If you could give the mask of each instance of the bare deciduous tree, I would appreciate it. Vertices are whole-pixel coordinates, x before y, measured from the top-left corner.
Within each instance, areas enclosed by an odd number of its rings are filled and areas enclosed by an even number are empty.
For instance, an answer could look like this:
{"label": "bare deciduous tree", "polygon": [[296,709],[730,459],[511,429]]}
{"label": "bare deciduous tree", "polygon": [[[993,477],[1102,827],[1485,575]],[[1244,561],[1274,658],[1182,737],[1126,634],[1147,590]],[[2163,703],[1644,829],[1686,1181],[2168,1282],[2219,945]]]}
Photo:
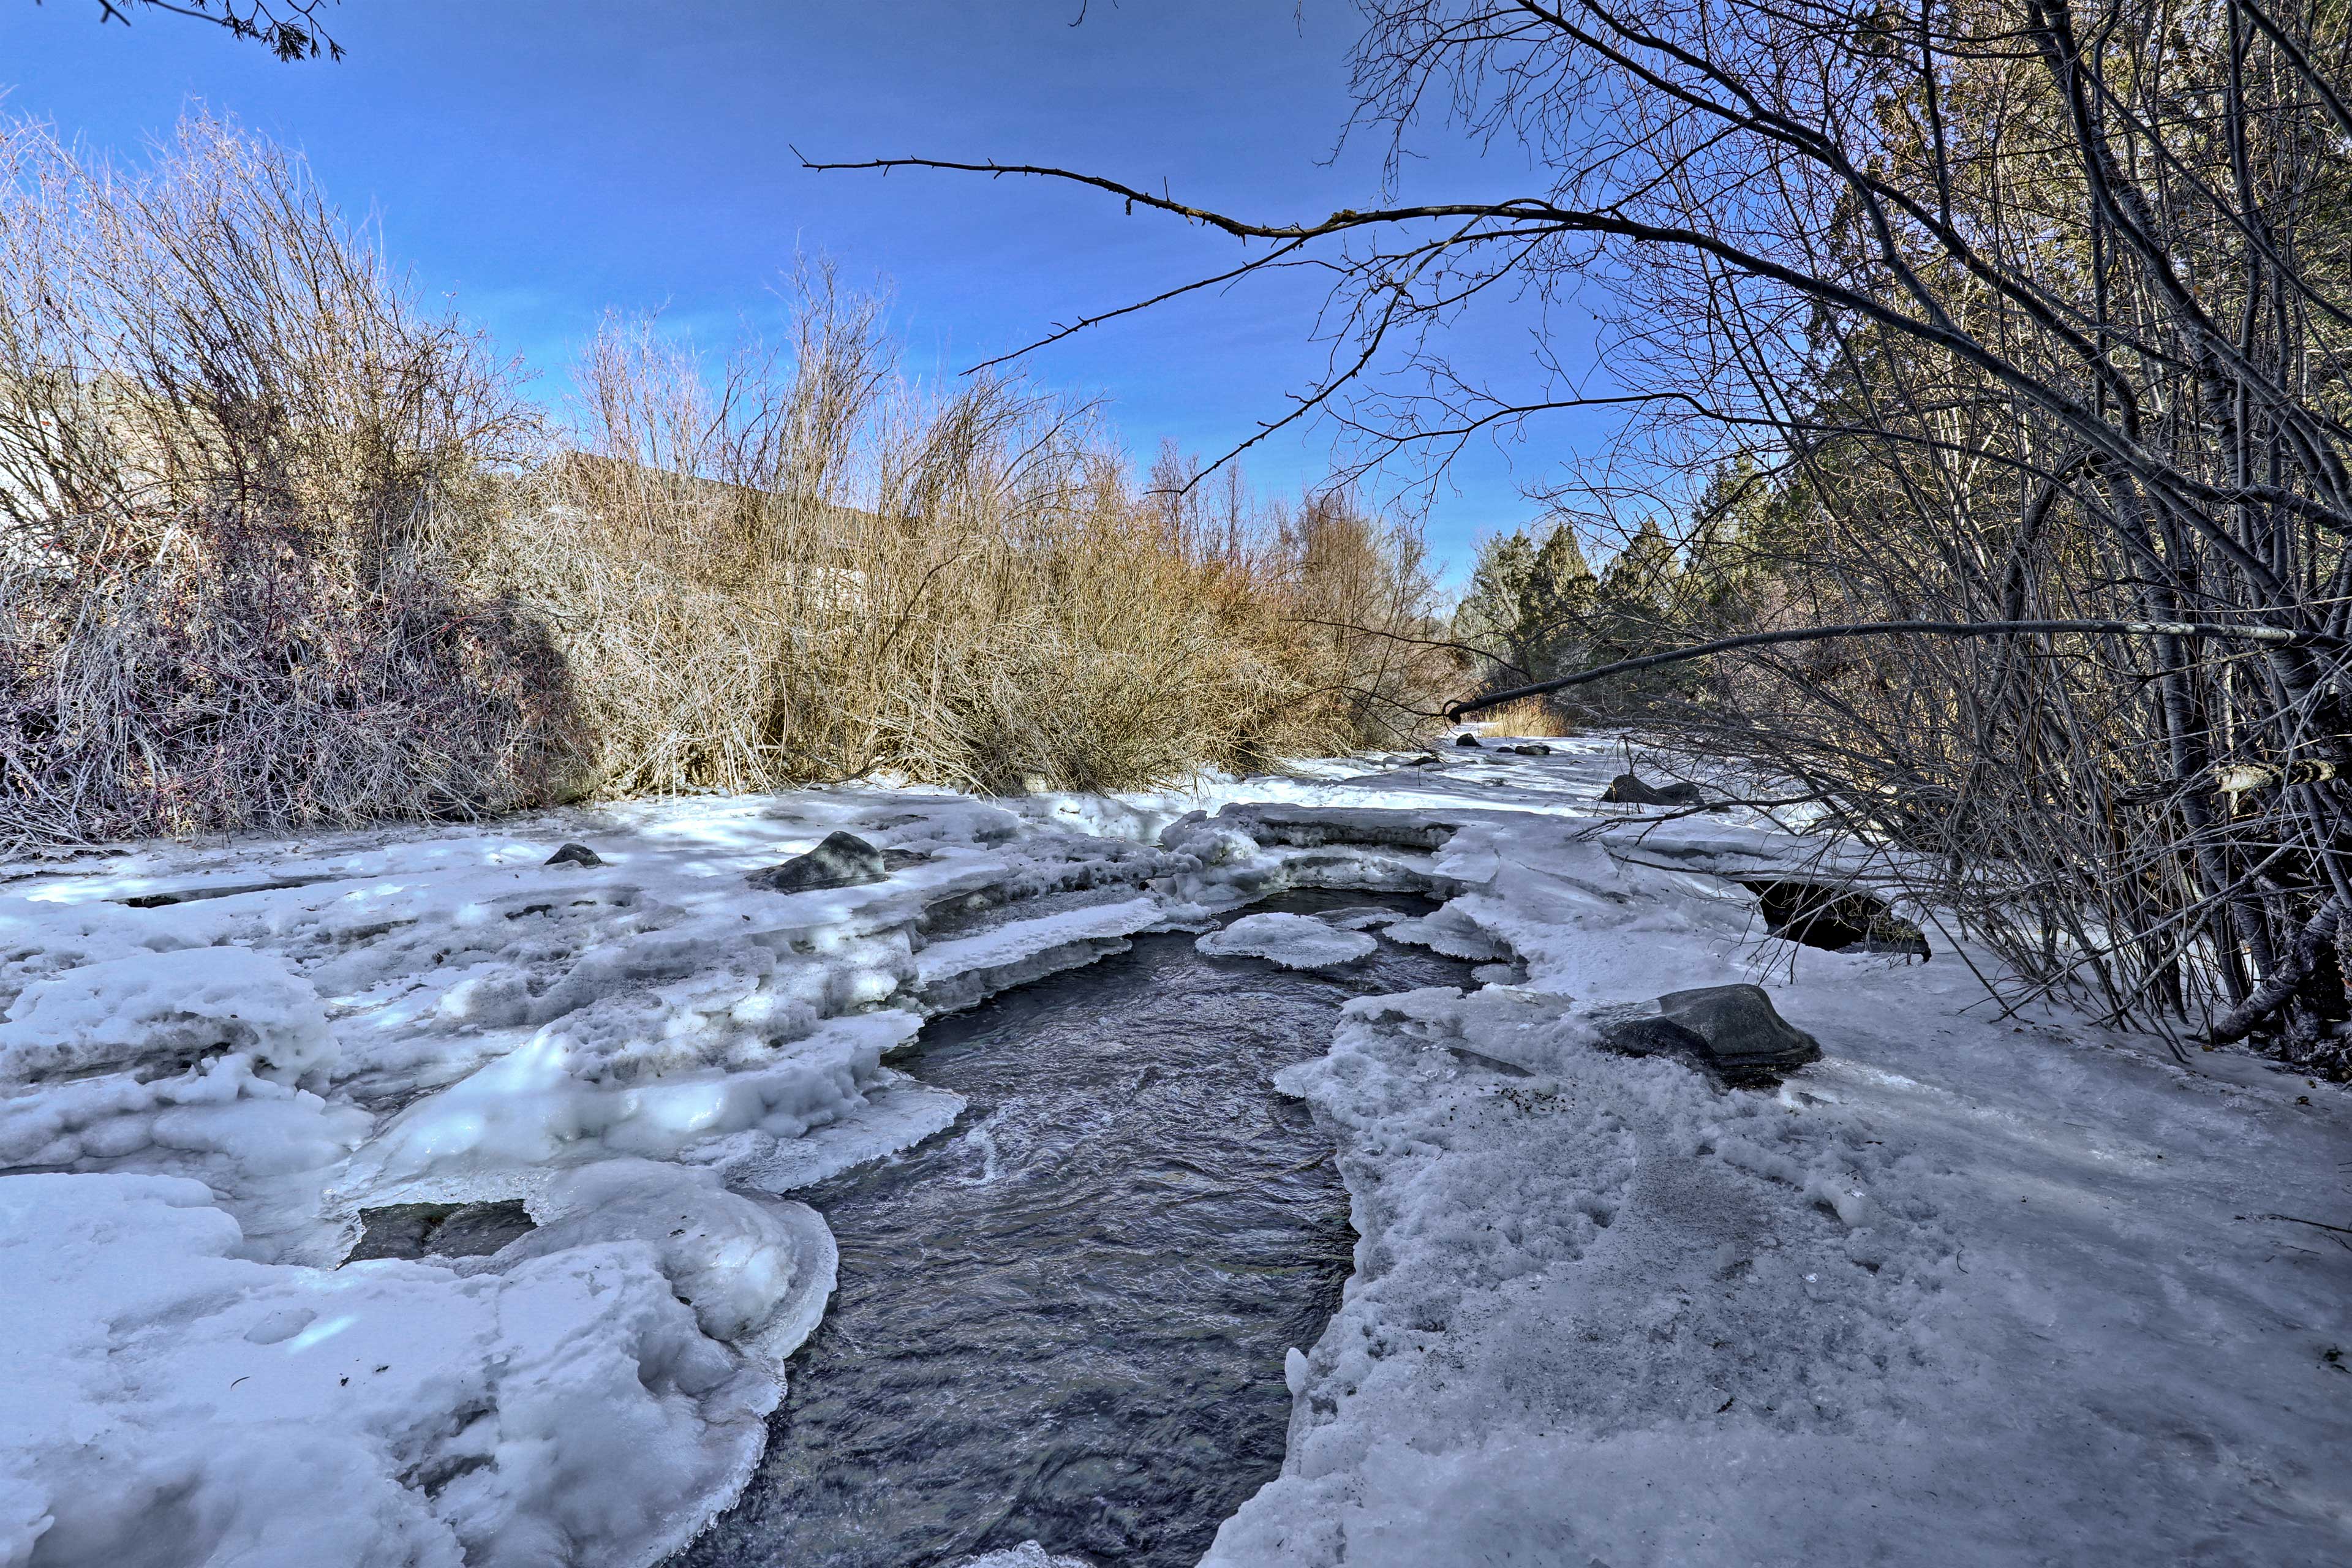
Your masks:
{"label": "bare deciduous tree", "polygon": [[[1662,636],[1907,622],[2046,624],[1959,644],[1898,632],[1744,647],[1650,715],[1682,737],[1776,765],[1884,845],[1899,875],[1958,906],[2033,986],[2086,985],[2118,1016],[2199,1018],[2216,1039],[2272,1030],[2291,1054],[2340,1066],[2352,868],[2345,636],[2352,630],[2352,30],[2340,0],[2280,12],[2267,0],[1362,0],[1351,134],[1385,138],[1391,178],[1383,203],[1296,221],[1209,210],[1144,185],[1072,169],[914,158],[819,167],[940,167],[1074,182],[1244,242],[1244,259],[1155,299],[1306,261],[1331,269],[1331,369],[1266,429],[1323,413],[1367,441],[1367,461],[1414,455],[1442,465],[1467,441],[1596,402],[1625,410],[1618,442],[1549,489],[1553,503],[1637,525],[1677,518],[1685,560],[1705,553],[1721,591],[1659,600]],[[1589,283],[1608,295],[1610,386],[1590,386],[1541,345],[1516,386],[1472,377],[1447,344],[1507,300],[1547,310]],[[1447,132],[1510,154],[1485,167],[1531,171],[1516,194],[1407,195],[1414,138]],[[1737,462],[1754,480],[1713,494],[1701,486]]]}

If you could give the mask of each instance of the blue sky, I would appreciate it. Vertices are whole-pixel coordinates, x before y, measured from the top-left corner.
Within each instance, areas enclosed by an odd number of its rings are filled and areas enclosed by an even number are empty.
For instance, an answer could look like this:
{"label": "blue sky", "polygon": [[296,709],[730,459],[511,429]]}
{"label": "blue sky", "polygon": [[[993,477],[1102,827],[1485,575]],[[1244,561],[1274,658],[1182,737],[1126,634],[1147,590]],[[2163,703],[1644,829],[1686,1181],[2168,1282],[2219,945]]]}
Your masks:
{"label": "blue sky", "polygon": [[[1345,55],[1355,16],[1342,0],[1092,0],[1079,26],[1080,0],[826,4],[751,0],[348,0],[327,14],[349,57],[287,66],[202,26],[152,13],[101,27],[94,0],[0,0],[0,74],[7,106],[101,145],[131,152],[197,98],[305,151],[331,194],[349,210],[376,212],[391,255],[543,371],[541,391],[557,396],[571,353],[604,308],[659,309],[681,331],[720,334],[763,308],[767,285],[798,249],[834,256],[853,280],[887,280],[915,356],[956,369],[1027,341],[1053,324],[1238,260],[1235,243],[1065,187],[939,174],[807,174],[792,150],[836,159],[906,153],[1082,166],[1215,205],[1284,216],[1369,204],[1378,186],[1369,149],[1327,161],[1348,108]],[[1105,395],[1129,443],[1147,458],[1162,436],[1213,454],[1247,434],[1321,363],[1307,334],[1314,296],[1289,283],[1197,300],[1088,333],[1033,358],[1031,371],[1048,384]],[[1427,520],[1432,543],[1461,571],[1477,535],[1528,520],[1515,484],[1566,450],[1541,437],[1513,453],[1474,455]],[[1254,453],[1249,473],[1261,487],[1291,489],[1321,470],[1330,437],[1313,434]],[[1415,182],[1485,187],[1512,173],[1438,141]]]}

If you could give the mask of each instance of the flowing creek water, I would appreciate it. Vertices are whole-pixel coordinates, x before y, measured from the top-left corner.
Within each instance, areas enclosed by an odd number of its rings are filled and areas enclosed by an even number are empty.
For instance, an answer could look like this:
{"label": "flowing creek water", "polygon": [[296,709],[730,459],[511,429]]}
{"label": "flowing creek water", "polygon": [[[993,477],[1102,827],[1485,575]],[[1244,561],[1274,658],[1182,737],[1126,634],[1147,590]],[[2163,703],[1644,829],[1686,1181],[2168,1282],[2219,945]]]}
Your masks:
{"label": "flowing creek water", "polygon": [[[1275,1070],[1326,1050],[1341,1004],[1356,996],[1468,983],[1469,964],[1387,942],[1368,962],[1322,975],[1196,953],[1191,934],[1138,938],[1131,951],[1032,984],[929,1026],[901,1067],[970,1100],[955,1127],[911,1152],[795,1194],[825,1215],[841,1249],[840,1282],[822,1326],[788,1365],[790,1387],[766,1456],[741,1500],[670,1568],[927,1568],[1035,1539],[1050,1552],[1143,1568],[1195,1563],[1223,1519],[1279,1470],[1289,1417],[1285,1352],[1314,1342],[1339,1301],[1354,1240],[1328,1139],[1268,1082]],[[1391,896],[1303,892],[1267,900],[1254,910],[1427,912],[1426,901]]]}

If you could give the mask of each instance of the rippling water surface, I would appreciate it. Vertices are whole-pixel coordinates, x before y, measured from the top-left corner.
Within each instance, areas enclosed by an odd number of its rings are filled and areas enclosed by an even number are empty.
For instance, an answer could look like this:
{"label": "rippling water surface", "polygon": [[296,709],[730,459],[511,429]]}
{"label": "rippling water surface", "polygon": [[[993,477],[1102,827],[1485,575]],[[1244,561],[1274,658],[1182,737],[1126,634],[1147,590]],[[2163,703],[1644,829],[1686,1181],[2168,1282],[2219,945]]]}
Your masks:
{"label": "rippling water surface", "polygon": [[[841,1247],[841,1281],[823,1326],[790,1363],[790,1391],[765,1459],[740,1503],[676,1563],[687,1568],[918,1568],[1036,1539],[1051,1552],[1151,1568],[1193,1563],[1225,1517],[1279,1470],[1289,1412],[1284,1352],[1313,1343],[1338,1302],[1354,1240],[1328,1140],[1267,1081],[1277,1068],[1325,1050],[1340,1004],[1355,995],[1467,983],[1467,965],[1392,943],[1352,970],[1318,976],[1195,953],[1191,935],[1159,935],[1089,968],[1048,979],[928,1027],[917,1050],[895,1064],[970,1100],[957,1126],[908,1154],[794,1194],[824,1212]],[[1370,905],[1423,913],[1412,899],[1300,893],[1258,906],[1300,913]]]}

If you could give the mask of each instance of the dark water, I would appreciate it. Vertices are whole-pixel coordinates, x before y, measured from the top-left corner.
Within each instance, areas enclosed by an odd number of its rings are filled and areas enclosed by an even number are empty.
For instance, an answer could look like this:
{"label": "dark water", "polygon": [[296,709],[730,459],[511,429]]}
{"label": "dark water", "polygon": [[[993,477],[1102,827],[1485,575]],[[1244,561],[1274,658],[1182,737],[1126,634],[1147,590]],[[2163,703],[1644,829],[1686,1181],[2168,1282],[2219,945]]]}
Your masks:
{"label": "dark water", "polygon": [[[907,1155],[796,1194],[825,1214],[841,1248],[841,1280],[823,1326],[790,1363],[790,1391],[763,1463],[738,1506],[674,1563],[676,1568],[915,1568],[1036,1540],[1050,1552],[1152,1568],[1195,1563],[1223,1519],[1279,1470],[1291,1404],[1283,1375],[1286,1349],[1311,1345],[1339,1301],[1354,1240],[1328,1140],[1267,1081],[1276,1069],[1325,1050],[1340,1005],[1352,996],[1466,982],[1468,965],[1387,942],[1369,963],[1327,976],[1196,954],[1189,934],[1139,938],[1131,952],[1039,983],[928,1027],[906,1069],[971,1101],[957,1126]],[[1430,907],[1411,899],[1297,893],[1259,907],[1301,913],[1374,904],[1413,914]]]}

